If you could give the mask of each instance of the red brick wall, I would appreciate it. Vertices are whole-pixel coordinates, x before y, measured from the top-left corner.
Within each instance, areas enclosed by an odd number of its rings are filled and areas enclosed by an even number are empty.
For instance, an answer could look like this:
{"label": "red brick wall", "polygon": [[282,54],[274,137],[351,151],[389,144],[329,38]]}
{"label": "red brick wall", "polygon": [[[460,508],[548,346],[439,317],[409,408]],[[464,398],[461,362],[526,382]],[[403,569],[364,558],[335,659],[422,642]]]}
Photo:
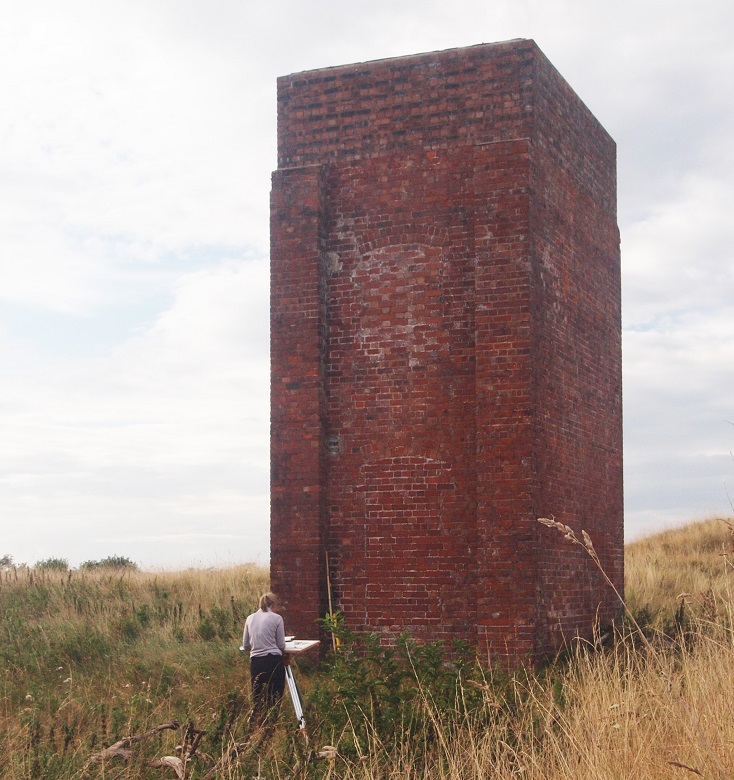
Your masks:
{"label": "red brick wall", "polygon": [[597,615],[610,620],[618,605],[589,560],[535,521],[547,513],[590,533],[617,587],[622,585],[622,523],[619,271],[614,144],[531,41],[518,41],[297,74],[279,80],[279,168],[272,181],[272,587],[284,597],[287,631],[306,636],[326,610],[325,561],[328,552],[335,603],[353,628],[390,632],[408,630],[422,639],[462,637],[506,658],[541,657],[575,634],[589,635]]}
{"label": "red brick wall", "polygon": [[[532,214],[533,256],[536,263],[536,387],[538,512],[553,513],[575,529],[584,528],[590,534],[605,570],[622,593],[623,574],[622,418],[619,236],[616,224],[615,157],[605,153],[608,143],[603,134],[590,128],[585,109],[546,60],[540,60],[537,70],[536,121],[541,128],[533,155],[535,191]],[[589,616],[599,609],[601,617],[608,617],[618,605],[584,551],[542,528],[539,561],[542,579],[538,602],[539,625],[543,625],[553,647],[572,635],[588,633]]]}

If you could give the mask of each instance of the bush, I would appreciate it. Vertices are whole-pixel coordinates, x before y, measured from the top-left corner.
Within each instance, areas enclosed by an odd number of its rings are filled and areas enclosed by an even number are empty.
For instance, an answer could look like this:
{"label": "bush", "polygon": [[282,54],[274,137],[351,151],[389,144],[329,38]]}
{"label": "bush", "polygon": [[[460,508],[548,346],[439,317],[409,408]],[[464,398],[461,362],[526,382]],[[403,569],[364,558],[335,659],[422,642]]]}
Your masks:
{"label": "bush", "polygon": [[349,740],[339,743],[339,750],[353,757],[374,738],[386,747],[402,740],[417,740],[413,745],[416,755],[437,737],[436,730],[437,718],[451,730],[468,718],[478,718],[483,704],[481,689],[471,685],[484,680],[470,647],[459,643],[447,648],[441,642],[419,645],[407,633],[394,638],[391,646],[382,645],[382,636],[370,633],[358,634],[351,632],[341,621],[328,618],[324,621],[325,628],[340,637],[340,650],[327,658],[319,684],[306,696],[310,713],[320,712],[323,739],[333,739],[340,734],[350,734]]}
{"label": "bush", "polygon": [[69,563],[67,559],[63,558],[50,557],[36,562],[34,568],[38,570],[65,571],[69,571]]}
{"label": "bush", "polygon": [[130,559],[124,556],[109,556],[99,561],[91,560],[83,562],[80,566],[80,569],[87,570],[103,569],[120,570],[120,569],[138,571],[138,565]]}

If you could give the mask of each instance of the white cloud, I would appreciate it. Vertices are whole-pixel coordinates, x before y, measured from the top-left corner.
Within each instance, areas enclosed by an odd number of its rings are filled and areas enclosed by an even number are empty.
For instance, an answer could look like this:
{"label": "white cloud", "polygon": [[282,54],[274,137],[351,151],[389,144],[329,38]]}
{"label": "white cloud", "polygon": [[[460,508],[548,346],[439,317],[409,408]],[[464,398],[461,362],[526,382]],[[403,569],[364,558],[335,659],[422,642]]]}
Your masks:
{"label": "white cloud", "polygon": [[0,418],[0,497],[6,552],[22,560],[61,554],[73,559],[118,553],[153,563],[193,560],[197,555],[267,556],[268,435],[267,295],[268,193],[275,160],[275,77],[312,68],[520,37],[532,37],[617,141],[622,232],[627,510],[628,531],[727,510],[723,481],[730,471],[731,409],[733,264],[731,219],[734,115],[728,95],[734,76],[734,5],[716,0],[688,2],[556,0],[428,2],[345,4],[333,0],[248,4],[236,0],[99,3],[92,0],[30,0],[6,8],[0,33]]}
{"label": "white cloud", "polygon": [[[145,532],[191,534],[203,522],[214,541],[225,528],[248,542],[240,556],[267,558],[268,461],[268,268],[263,260],[231,261],[180,277],[176,285],[173,303],[149,329],[103,357],[50,366],[46,360],[27,361],[24,370],[8,377],[0,397],[7,421],[0,449],[0,492],[6,524],[5,544],[31,550],[23,556],[40,558],[61,552],[43,552],[52,538],[69,557],[78,557],[76,551],[98,546],[94,539],[109,537],[111,529],[125,529],[132,537]],[[151,563],[183,558],[176,544],[167,551],[132,542],[138,560],[143,556]],[[28,538],[29,524],[62,528],[56,535],[35,534]],[[190,554],[209,554],[204,540],[185,548]]]}
{"label": "white cloud", "polygon": [[629,225],[624,233],[623,250],[624,284],[625,288],[623,315],[627,327],[644,327],[648,321],[664,315],[693,310],[715,314],[718,310],[728,319],[728,308],[734,297],[734,225],[729,219],[731,183],[689,175],[683,193],[675,200],[660,200],[651,208],[648,216]]}
{"label": "white cloud", "polygon": [[[106,302],[113,277],[128,276],[137,265],[152,266],[171,253],[182,254],[197,246],[255,246],[261,253],[267,249],[268,205],[266,191],[275,156],[273,102],[260,90],[249,90],[243,73],[218,53],[215,42],[189,34],[185,39],[157,35],[143,4],[130,4],[128,10],[77,2],[78,15],[69,13],[69,6],[44,5],[45,14],[16,12],[16,23],[6,25],[0,55],[0,101],[8,111],[0,145],[0,234],[3,240],[0,274],[0,297],[83,314]],[[257,144],[271,153],[253,155],[246,140],[268,125],[273,132]],[[249,111],[239,109],[236,96],[247,99]]]}

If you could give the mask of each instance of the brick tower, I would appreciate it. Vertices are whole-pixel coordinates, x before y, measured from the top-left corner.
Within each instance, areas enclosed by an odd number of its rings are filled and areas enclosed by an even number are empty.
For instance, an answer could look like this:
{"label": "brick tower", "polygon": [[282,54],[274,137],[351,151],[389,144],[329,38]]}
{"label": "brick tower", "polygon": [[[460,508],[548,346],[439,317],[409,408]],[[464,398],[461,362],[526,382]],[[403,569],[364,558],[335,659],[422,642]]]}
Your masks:
{"label": "brick tower", "polygon": [[408,630],[419,640],[462,638],[505,660],[538,659],[617,615],[615,597],[585,553],[536,521],[547,514],[590,535],[607,574],[622,591],[623,536],[619,234],[616,223],[616,149],[613,141],[532,41],[520,40],[294,74],[278,80],[278,166],[272,188],[271,395],[271,587],[283,597],[286,630],[301,636],[316,634],[315,620],[326,613],[326,555],[335,605],[352,628],[393,634]]}

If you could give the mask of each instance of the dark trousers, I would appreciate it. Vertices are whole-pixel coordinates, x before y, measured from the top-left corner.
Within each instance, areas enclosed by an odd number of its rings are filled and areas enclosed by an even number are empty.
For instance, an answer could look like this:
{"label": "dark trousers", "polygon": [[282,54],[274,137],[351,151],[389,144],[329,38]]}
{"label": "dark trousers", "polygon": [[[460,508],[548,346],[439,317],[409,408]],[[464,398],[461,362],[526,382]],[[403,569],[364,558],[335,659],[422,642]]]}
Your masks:
{"label": "dark trousers", "polygon": [[285,669],[282,656],[277,654],[268,654],[270,655],[251,657],[250,661],[253,701],[254,706],[252,717],[253,721],[260,722],[278,703],[283,696],[285,684]]}

